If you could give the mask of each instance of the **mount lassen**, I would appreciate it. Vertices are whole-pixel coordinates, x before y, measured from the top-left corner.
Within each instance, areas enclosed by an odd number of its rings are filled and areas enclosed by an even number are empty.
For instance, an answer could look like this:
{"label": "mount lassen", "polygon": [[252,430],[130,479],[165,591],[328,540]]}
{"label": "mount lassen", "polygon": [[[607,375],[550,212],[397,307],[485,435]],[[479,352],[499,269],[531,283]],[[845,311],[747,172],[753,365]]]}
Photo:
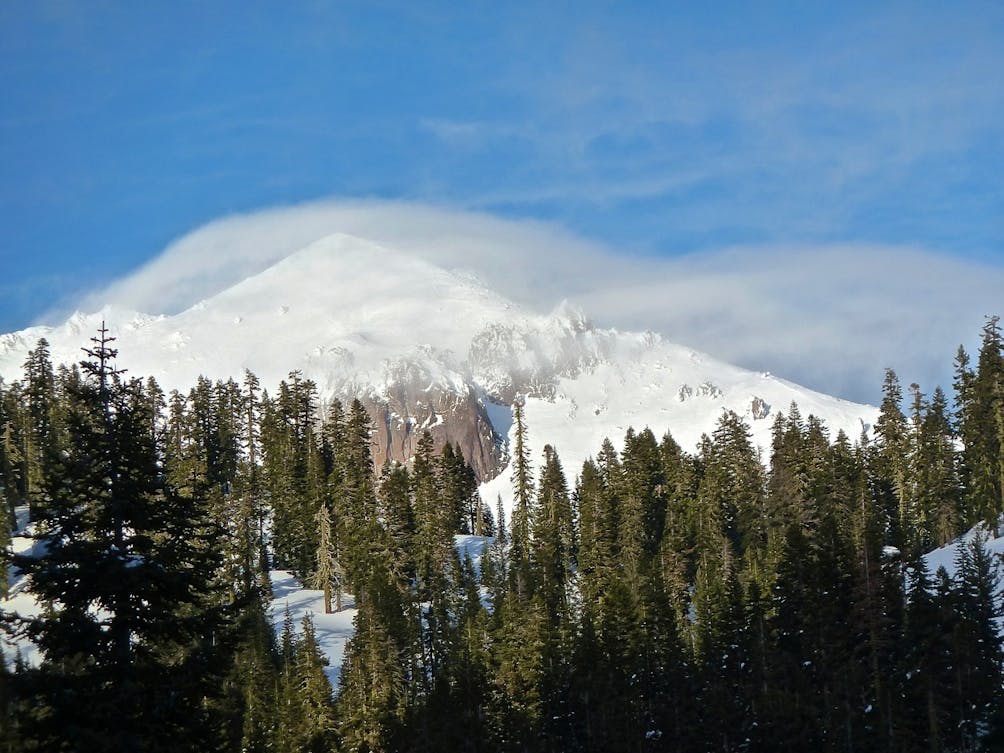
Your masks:
{"label": "mount lassen", "polygon": [[852,440],[873,424],[877,409],[827,396],[772,376],[735,367],[647,332],[624,332],[596,327],[578,310],[564,301],[548,315],[532,313],[497,294],[472,275],[445,269],[353,236],[336,234],[321,239],[261,272],[175,315],[146,315],[110,304],[92,314],[75,313],[63,326],[36,326],[0,337],[0,378],[18,379],[28,351],[43,337],[49,341],[53,363],[77,363],[82,347],[104,319],[120,351],[119,364],[135,376],[153,376],[164,390],[188,390],[200,375],[214,379],[241,378],[245,368],[255,373],[270,393],[292,370],[315,382],[322,400],[361,398],[374,422],[374,459],[378,469],[387,458],[408,461],[423,430],[430,429],[438,445],[456,442],[481,479],[483,499],[510,498],[507,464],[513,399],[524,399],[529,442],[537,455],[546,442],[556,447],[572,476],[607,436],[617,444],[629,426],[651,428],[658,436],[668,431],[685,450],[693,450],[701,435],[712,431],[723,410],[733,410],[749,423],[755,443],[767,449],[773,417],[796,402],[802,414],[819,416],[833,434],[842,429]]}

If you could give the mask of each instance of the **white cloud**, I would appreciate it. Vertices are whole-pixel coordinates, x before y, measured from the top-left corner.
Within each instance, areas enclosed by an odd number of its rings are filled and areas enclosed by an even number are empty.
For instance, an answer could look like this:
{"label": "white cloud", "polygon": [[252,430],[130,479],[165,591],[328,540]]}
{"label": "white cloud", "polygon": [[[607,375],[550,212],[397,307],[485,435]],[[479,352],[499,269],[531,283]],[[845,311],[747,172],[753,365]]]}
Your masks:
{"label": "white cloud", "polygon": [[917,380],[928,393],[936,383],[949,387],[952,358],[959,341],[974,343],[985,314],[1001,311],[1004,269],[918,249],[854,245],[734,248],[673,258],[639,258],[581,239],[554,225],[400,202],[332,200],[229,217],[211,223],[172,243],[162,254],[133,274],[86,299],[81,308],[94,309],[108,302],[152,313],[175,313],[261,270],[320,237],[337,231],[357,235],[445,266],[473,271],[487,286],[536,310],[547,310],[564,297],[579,302],[598,325],[655,330],[672,339],[750,368],[767,370],[825,392],[859,400],[875,401],[885,366],[895,367],[905,384]]}

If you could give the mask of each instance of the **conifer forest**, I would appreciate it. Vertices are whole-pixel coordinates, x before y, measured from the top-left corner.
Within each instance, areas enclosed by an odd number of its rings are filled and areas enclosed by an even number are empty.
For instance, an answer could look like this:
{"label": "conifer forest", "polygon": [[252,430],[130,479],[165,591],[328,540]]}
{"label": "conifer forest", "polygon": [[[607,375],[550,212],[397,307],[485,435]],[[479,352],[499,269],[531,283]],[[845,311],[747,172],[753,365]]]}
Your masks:
{"label": "conifer forest", "polygon": [[[952,390],[906,385],[887,370],[878,422],[859,436],[836,433],[793,403],[775,418],[769,456],[757,449],[741,416],[727,410],[693,453],[643,427],[628,429],[619,447],[605,440],[581,468],[563,468],[557,446],[530,447],[519,401],[508,455],[514,504],[479,499],[477,476],[454,445],[438,451],[426,433],[411,463],[373,467],[370,418],[360,402],[321,401],[316,385],[295,371],[270,394],[249,371],[239,380],[198,380],[188,392],[164,392],[155,381],[118,369],[114,342],[105,329],[86,342],[78,364],[53,364],[44,339],[29,353],[21,380],[0,384],[0,590],[19,573],[42,609],[34,616],[4,613],[5,655],[0,665],[0,751],[226,751],[254,753],[438,751],[596,751],[930,753],[1004,750],[999,558],[986,545],[999,534],[1004,506],[1004,345],[997,317],[985,322],[978,353],[957,352]],[[336,688],[330,685],[311,618],[273,631],[270,572],[288,570],[303,585],[323,591],[326,610],[339,611],[351,597],[357,614]],[[929,570],[923,555],[968,533],[952,569]],[[485,537],[478,563],[454,543],[458,533]],[[15,553],[11,536],[31,521],[32,547]],[[11,646],[26,641],[38,646],[40,659],[28,662]]]}

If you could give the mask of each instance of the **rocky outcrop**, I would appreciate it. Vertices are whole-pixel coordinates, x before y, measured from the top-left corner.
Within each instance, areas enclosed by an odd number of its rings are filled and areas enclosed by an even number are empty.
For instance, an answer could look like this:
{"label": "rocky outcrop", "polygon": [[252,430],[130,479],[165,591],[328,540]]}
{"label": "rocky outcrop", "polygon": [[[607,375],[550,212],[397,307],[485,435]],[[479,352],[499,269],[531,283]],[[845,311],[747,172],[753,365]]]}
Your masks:
{"label": "rocky outcrop", "polygon": [[371,395],[361,399],[372,420],[374,429],[372,447],[375,467],[379,470],[387,459],[407,464],[413,457],[423,432],[427,430],[431,433],[437,452],[447,443],[458,445],[465,459],[482,482],[495,477],[502,469],[506,460],[505,439],[496,432],[484,406],[470,386],[462,391],[440,388],[423,389],[405,384],[394,384],[380,396]]}
{"label": "rocky outcrop", "polygon": [[750,414],[754,420],[761,420],[766,418],[770,413],[771,406],[764,400],[758,396],[752,396],[750,407]]}

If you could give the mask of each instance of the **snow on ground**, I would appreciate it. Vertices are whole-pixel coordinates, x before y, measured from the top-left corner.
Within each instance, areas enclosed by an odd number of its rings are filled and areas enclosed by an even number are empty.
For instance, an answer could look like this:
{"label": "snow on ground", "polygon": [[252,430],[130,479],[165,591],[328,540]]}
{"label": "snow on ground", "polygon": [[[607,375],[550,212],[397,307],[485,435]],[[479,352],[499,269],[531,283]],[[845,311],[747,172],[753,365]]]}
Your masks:
{"label": "snow on ground", "polygon": [[276,570],[270,572],[273,592],[273,599],[270,606],[270,617],[277,637],[281,637],[287,610],[292,620],[297,635],[302,634],[302,620],[309,614],[313,622],[319,648],[328,661],[325,671],[333,689],[337,690],[347,642],[354,633],[353,621],[357,612],[353,595],[343,595],[343,610],[332,614],[325,614],[323,591],[304,588],[299,584],[292,574],[286,571]]}
{"label": "snow on ground", "polygon": [[[343,595],[343,610],[333,614],[324,614],[323,591],[302,587],[290,572],[274,569],[270,574],[273,591],[273,596],[269,612],[277,637],[281,637],[287,609],[297,634],[302,634],[302,619],[309,614],[314,624],[318,645],[329,663],[325,670],[334,690],[337,691],[347,643],[354,633],[354,620],[356,613],[354,595]],[[455,541],[459,556],[463,558],[465,553],[470,556],[476,570],[480,572],[481,560],[487,546],[494,540],[490,537],[482,537],[470,535],[457,535]]]}
{"label": "snow on ground", "polygon": [[[962,547],[969,546],[977,535],[987,536],[987,530],[982,524],[975,527],[962,536],[945,546],[934,550],[924,556],[925,563],[932,575],[936,573],[940,567],[944,567],[949,574],[954,577],[956,568],[955,564],[959,551]],[[997,538],[991,537],[984,544],[993,557],[1004,558],[1004,537]]]}
{"label": "snow on ground", "polygon": [[[41,613],[42,607],[26,589],[26,580],[13,566],[8,573],[8,590],[6,599],[0,599],[0,612],[13,612],[25,617],[33,617]],[[37,545],[32,536],[34,526],[28,522],[28,509],[26,505],[16,509],[16,525],[11,546],[14,554],[27,554]],[[30,665],[37,664],[39,660],[38,649],[28,640],[11,640],[0,630],[0,644],[8,664],[12,664],[19,652],[23,661]]]}
{"label": "snow on ground", "polygon": [[[668,342],[654,334],[617,333],[616,351],[610,358],[573,377],[560,378],[554,397],[525,399],[524,419],[531,462],[536,468],[546,444],[551,444],[558,454],[570,486],[581,472],[583,461],[597,454],[605,437],[620,451],[628,427],[638,432],[649,427],[659,441],[668,431],[685,452],[695,453],[702,434],[711,434],[724,410],[732,410],[746,421],[766,463],[769,459],[772,425],[778,413],[788,414],[792,402],[797,404],[804,421],[811,414],[823,419],[832,441],[841,429],[853,443],[875,423],[877,409],[824,395],[772,376],[735,367],[698,352]],[[480,486],[481,497],[493,507],[500,495],[507,513],[511,517],[512,485],[508,469]],[[496,429],[514,447],[515,425],[504,414]]]}
{"label": "snow on ground", "polygon": [[469,556],[476,572],[480,575],[482,558],[490,545],[494,541],[493,537],[478,536],[466,534],[455,535],[455,544],[461,563],[465,556]]}
{"label": "snow on ground", "polygon": [[[81,350],[103,319],[117,342],[120,366],[128,368],[130,375],[155,377],[162,388],[188,390],[201,374],[213,379],[240,378],[248,367],[270,391],[294,368],[315,381],[320,391],[329,394],[346,380],[377,389],[384,379],[387,364],[404,355],[417,358],[447,386],[461,386],[457,374],[444,367],[451,353],[462,359],[474,335],[494,320],[523,318],[516,305],[472,281],[402,253],[351,236],[336,234],[319,240],[269,268],[174,316],[150,316],[110,305],[95,313],[78,313],[58,327],[39,326],[0,336],[0,377],[19,380],[26,353],[44,336],[49,341],[53,363],[76,363],[83,357]],[[432,347],[432,358],[422,346]]]}
{"label": "snow on ground", "polygon": [[998,579],[994,591],[997,596],[999,616],[996,620],[999,632],[1004,636],[1004,591],[1002,587],[1004,583],[1004,536],[1000,537],[988,536],[987,528],[983,524],[979,524],[962,536],[947,545],[932,551],[924,556],[924,560],[932,576],[943,566],[953,579],[956,573],[956,562],[960,549],[970,545],[977,535],[985,537],[985,546],[991,556],[998,563]]}

